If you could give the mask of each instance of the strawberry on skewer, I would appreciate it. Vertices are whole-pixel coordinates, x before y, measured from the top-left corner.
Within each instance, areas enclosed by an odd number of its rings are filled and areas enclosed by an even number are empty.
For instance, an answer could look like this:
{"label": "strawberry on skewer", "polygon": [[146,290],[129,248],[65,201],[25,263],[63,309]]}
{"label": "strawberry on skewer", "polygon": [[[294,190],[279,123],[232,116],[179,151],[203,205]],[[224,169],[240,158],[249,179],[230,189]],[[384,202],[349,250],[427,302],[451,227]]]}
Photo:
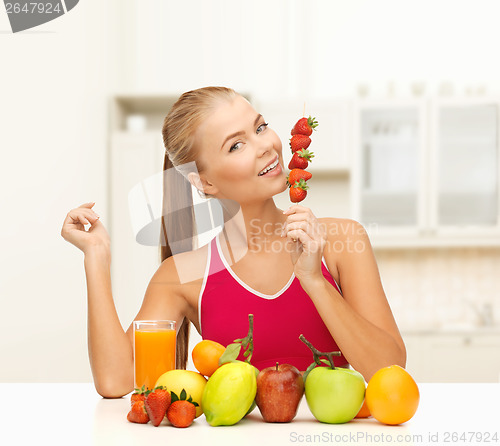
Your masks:
{"label": "strawberry on skewer", "polygon": [[299,134],[298,134],[291,136],[290,143],[290,145],[292,153],[294,153],[299,150],[308,148],[311,142],[311,137]]}
{"label": "strawberry on skewer", "polygon": [[308,167],[309,162],[314,156],[314,154],[306,149],[301,149],[293,154],[292,158],[288,166],[289,169],[291,170],[295,168],[304,169]]}
{"label": "strawberry on skewer", "polygon": [[305,181],[309,180],[312,176],[313,175],[309,172],[302,169],[296,168],[294,170],[293,168],[287,178],[287,183],[291,186],[295,185],[294,184],[302,179]]}
{"label": "strawberry on skewer", "polygon": [[291,201],[295,203],[301,202],[306,198],[307,194],[308,186],[306,182],[308,180],[312,177],[311,173],[299,168],[294,168],[290,173],[287,178],[287,182],[290,187],[289,193]]}
{"label": "strawberry on skewer", "polygon": [[319,125],[315,118],[309,116],[308,118],[302,117],[304,118],[299,119],[291,131],[291,135],[301,134],[302,135],[310,136],[315,129]]}
{"label": "strawberry on skewer", "polygon": [[308,119],[304,117],[298,120],[292,129],[291,133],[290,144],[291,150],[293,155],[288,167],[291,171],[287,178],[287,182],[290,188],[289,192],[291,202],[296,203],[303,201],[307,195],[308,186],[306,181],[313,177],[311,173],[303,170],[307,168],[309,163],[314,156],[313,153],[307,150],[311,142],[310,136],[319,124],[314,117],[309,116]]}
{"label": "strawberry on skewer", "polygon": [[289,192],[290,196],[290,200],[294,203],[297,203],[302,201],[306,198],[307,194],[308,186],[305,180],[301,179],[301,180],[297,182],[292,186],[290,188]]}

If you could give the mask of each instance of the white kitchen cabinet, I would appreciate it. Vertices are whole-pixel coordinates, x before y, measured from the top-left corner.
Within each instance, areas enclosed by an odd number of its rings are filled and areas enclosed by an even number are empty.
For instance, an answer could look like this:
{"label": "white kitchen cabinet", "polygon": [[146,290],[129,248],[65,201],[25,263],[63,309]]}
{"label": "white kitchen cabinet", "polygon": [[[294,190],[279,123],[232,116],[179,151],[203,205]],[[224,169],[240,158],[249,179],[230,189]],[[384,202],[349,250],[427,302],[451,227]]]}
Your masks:
{"label": "white kitchen cabinet", "polygon": [[433,230],[443,235],[454,230],[459,230],[463,233],[473,233],[483,232],[498,233],[500,219],[499,204],[499,139],[500,117],[498,101],[470,101],[435,100],[431,105],[430,176],[430,225]]}
{"label": "white kitchen cabinet", "polygon": [[425,190],[422,176],[425,169],[425,143],[426,139],[425,112],[425,103],[421,101],[395,101],[384,103],[367,101],[358,103],[356,108],[355,141],[356,146],[354,164],[353,183],[355,202],[354,209],[355,217],[369,228],[376,226],[378,232],[388,228],[388,232],[398,231],[410,235],[416,235],[425,224],[423,208],[425,200]]}
{"label": "white kitchen cabinet", "polygon": [[418,382],[500,382],[500,332],[487,332],[480,330],[474,331],[468,332],[440,332],[434,331],[418,333],[402,333],[407,349],[407,369]]}
{"label": "white kitchen cabinet", "polygon": [[360,221],[367,227],[375,246],[412,246],[441,244],[462,245],[500,243],[500,137],[500,100],[490,99],[444,100],[443,99],[400,101],[358,101],[354,108],[354,138],[352,190],[354,218]]}
{"label": "white kitchen cabinet", "polygon": [[500,373],[500,336],[478,334],[480,335],[467,334],[461,335],[445,334],[435,337],[429,338],[429,350],[427,358],[428,377],[430,382],[439,382],[444,379],[448,382],[498,382]]}

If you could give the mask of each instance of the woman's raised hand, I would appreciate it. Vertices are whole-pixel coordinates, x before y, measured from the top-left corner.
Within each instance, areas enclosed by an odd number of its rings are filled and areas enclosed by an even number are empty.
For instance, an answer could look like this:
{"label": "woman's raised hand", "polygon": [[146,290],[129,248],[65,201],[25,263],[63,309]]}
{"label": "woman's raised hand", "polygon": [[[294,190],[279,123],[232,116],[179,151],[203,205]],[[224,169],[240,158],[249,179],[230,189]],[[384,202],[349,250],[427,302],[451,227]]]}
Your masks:
{"label": "woman's raised hand", "polygon": [[287,238],[287,247],[291,253],[292,261],[294,265],[294,271],[299,280],[305,279],[322,277],[321,264],[323,255],[323,251],[327,241],[327,232],[325,226],[321,224],[313,213],[309,208],[298,205],[294,205],[283,212],[287,217],[283,231],[282,236]]}
{"label": "woman's raised hand", "polygon": [[[61,232],[61,236],[67,241],[71,243],[87,254],[89,249],[96,247],[101,247],[110,250],[110,241],[109,236],[103,224],[99,221],[99,217],[92,209],[95,203],[85,203],[80,206],[68,212],[63,224]],[[87,231],[84,229],[86,224],[91,224]]]}

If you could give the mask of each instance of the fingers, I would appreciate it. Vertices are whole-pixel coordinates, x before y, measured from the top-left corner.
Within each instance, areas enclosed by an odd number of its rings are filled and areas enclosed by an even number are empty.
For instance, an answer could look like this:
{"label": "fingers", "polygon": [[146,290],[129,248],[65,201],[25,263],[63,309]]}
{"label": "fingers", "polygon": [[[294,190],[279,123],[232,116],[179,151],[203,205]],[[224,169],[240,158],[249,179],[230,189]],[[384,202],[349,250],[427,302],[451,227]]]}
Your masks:
{"label": "fingers", "polygon": [[306,219],[313,220],[318,220],[314,214],[311,209],[304,206],[298,205],[292,205],[282,213],[287,215],[287,222],[302,220]]}
{"label": "fingers", "polygon": [[285,223],[288,224],[293,222],[304,221],[312,221],[316,220],[315,217],[311,217],[309,214],[305,213],[297,213],[288,216]]}
{"label": "fingers", "polygon": [[100,220],[98,219],[94,221],[88,229],[89,232],[91,232],[100,228],[104,228],[104,226]]}
{"label": "fingers", "polygon": [[[326,242],[326,231],[323,224],[321,224],[310,209],[306,207],[298,205],[294,205],[282,213],[288,215],[282,232],[282,236],[286,236],[286,246],[291,255],[292,262],[295,266],[301,257],[307,259],[313,258],[313,264],[308,260],[304,260],[305,264],[300,268],[312,269],[317,269],[321,263],[321,258]],[[309,266],[305,267],[306,263]]]}
{"label": "fingers", "polygon": [[92,208],[95,204],[95,202],[88,202],[90,203],[85,203],[74,209],[70,211],[68,215],[70,215],[74,220],[78,220],[83,224],[92,224],[96,222],[100,217]]}
{"label": "fingers", "polygon": [[293,249],[293,245],[301,245],[304,252],[310,254],[322,251],[326,242],[326,228],[318,220],[309,208],[298,205],[294,205],[284,212],[287,216],[285,224],[283,228],[281,236],[287,238],[287,244]]}
{"label": "fingers", "polygon": [[61,234],[65,239],[68,232],[72,230],[85,230],[84,226],[88,224],[92,226],[98,221],[100,217],[96,212],[91,209],[95,203],[85,203],[77,208],[73,209],[69,211],[63,223],[63,226],[61,232]]}
{"label": "fingers", "polygon": [[291,258],[293,265],[295,265],[303,251],[303,248],[305,245],[297,241],[293,242],[295,241],[288,239],[286,242],[285,247],[286,251],[290,253],[291,254]]}
{"label": "fingers", "polygon": [[311,212],[310,208],[300,205],[293,205],[284,211],[283,210],[283,214],[289,215],[294,213],[301,212],[305,212],[312,213],[312,210]]}
{"label": "fingers", "polygon": [[292,231],[298,230],[302,230],[302,231],[307,233],[308,232],[312,233],[313,231],[312,225],[308,221],[302,220],[301,221],[291,222],[292,223],[287,223],[282,232],[282,236]]}
{"label": "fingers", "polygon": [[82,224],[91,224],[100,218],[93,210],[86,208],[77,208],[72,210],[68,214],[68,216],[74,223],[79,222]]}
{"label": "fingers", "polygon": [[80,208],[89,208],[91,209],[95,204],[95,202],[89,202],[87,203],[83,203],[83,204],[78,207]]}
{"label": "fingers", "polygon": [[298,212],[288,216],[284,225],[281,236],[285,236],[286,232],[295,229],[301,229],[306,232],[310,234],[311,237],[324,237],[325,231],[324,225],[320,223],[314,215],[310,212]]}
{"label": "fingers", "polygon": [[321,237],[316,237],[301,228],[292,229],[287,232],[286,236],[287,240],[294,242],[299,242],[308,247],[307,250],[313,252],[318,247],[324,246],[324,241]]}
{"label": "fingers", "polygon": [[294,229],[289,231],[288,231],[286,235],[287,239],[293,242],[297,242],[298,241],[302,243],[302,244],[306,244],[312,241],[314,241],[313,240],[308,233],[301,229]]}

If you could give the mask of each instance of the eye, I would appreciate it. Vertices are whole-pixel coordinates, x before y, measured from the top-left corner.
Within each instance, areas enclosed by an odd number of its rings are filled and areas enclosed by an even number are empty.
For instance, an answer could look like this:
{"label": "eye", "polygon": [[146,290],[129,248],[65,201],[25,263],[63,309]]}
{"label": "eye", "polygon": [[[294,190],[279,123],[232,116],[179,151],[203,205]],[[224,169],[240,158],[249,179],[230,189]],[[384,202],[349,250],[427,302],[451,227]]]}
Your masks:
{"label": "eye", "polygon": [[233,146],[230,147],[229,152],[231,152],[239,148],[240,144],[243,144],[240,142],[235,143]]}
{"label": "eye", "polygon": [[260,125],[257,129],[257,133],[261,133],[269,124],[268,123],[264,123]]}

